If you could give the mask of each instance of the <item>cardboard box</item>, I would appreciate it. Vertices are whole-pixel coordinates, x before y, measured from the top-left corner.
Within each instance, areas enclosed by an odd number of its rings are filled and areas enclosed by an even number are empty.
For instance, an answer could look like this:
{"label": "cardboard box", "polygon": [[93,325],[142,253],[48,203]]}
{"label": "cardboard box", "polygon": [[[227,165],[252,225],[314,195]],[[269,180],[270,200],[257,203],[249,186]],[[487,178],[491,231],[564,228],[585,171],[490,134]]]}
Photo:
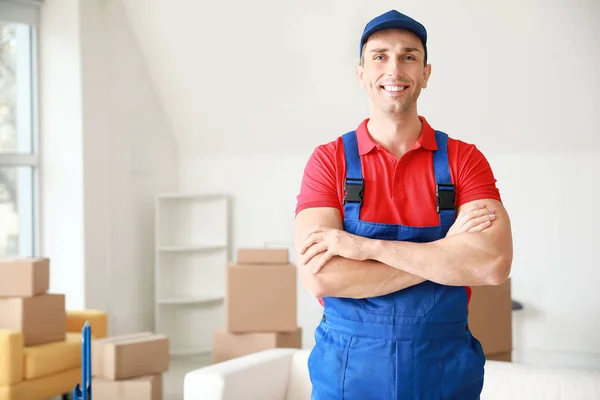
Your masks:
{"label": "cardboard box", "polygon": [[499,354],[512,351],[512,310],[511,287],[510,278],[502,284],[497,286],[480,286],[472,287],[472,295],[469,308],[469,324],[472,334],[481,342],[485,355]]}
{"label": "cardboard box", "polygon": [[102,338],[103,339],[93,339],[91,344],[92,364],[92,373],[94,377],[97,376],[103,375],[104,363],[103,349],[105,344],[115,343],[120,342],[127,341],[133,339],[143,338],[148,337],[154,334],[151,332],[140,332],[136,333],[122,335]]}
{"label": "cardboard box", "polygon": [[277,265],[286,264],[289,262],[289,249],[280,249],[242,248],[238,250],[237,264],[273,264]]}
{"label": "cardboard box", "polygon": [[507,362],[511,362],[512,360],[512,351],[508,351],[508,352],[499,353],[495,354],[490,354],[486,355],[486,359],[489,360],[500,361]]}
{"label": "cardboard box", "polygon": [[92,373],[94,377],[112,380],[128,379],[148,375],[161,374],[169,369],[169,339],[165,336],[145,332],[139,333],[92,340]]}
{"label": "cardboard box", "polygon": [[[253,252],[252,260],[266,260],[265,264],[229,264],[227,271],[226,296],[225,300],[227,316],[226,321],[227,331],[235,333],[262,332],[289,332],[297,330],[297,272],[295,266],[285,259],[285,263],[275,264],[270,261],[282,261],[280,250],[276,249],[258,249]],[[240,254],[246,254],[248,250],[241,250]],[[243,255],[242,259],[250,259]]]}
{"label": "cardboard box", "polygon": [[94,377],[92,380],[92,396],[94,400],[162,400],[163,386],[163,378],[162,374],[155,374],[124,380],[115,381]]}
{"label": "cardboard box", "polygon": [[66,338],[66,320],[65,297],[63,294],[43,294],[38,296],[28,297],[0,298],[0,329],[7,329],[22,332],[24,339],[24,346],[38,345],[58,341],[64,341]]}
{"label": "cardboard box", "polygon": [[298,327],[294,331],[286,332],[243,333],[239,334],[228,332],[224,329],[215,331],[213,337],[213,362],[216,363],[258,352],[275,348],[302,348],[302,329]]}
{"label": "cardboard box", "polygon": [[13,259],[8,259],[0,260],[0,297],[31,297],[37,295],[46,293],[49,288],[49,259],[45,258],[17,258]]}

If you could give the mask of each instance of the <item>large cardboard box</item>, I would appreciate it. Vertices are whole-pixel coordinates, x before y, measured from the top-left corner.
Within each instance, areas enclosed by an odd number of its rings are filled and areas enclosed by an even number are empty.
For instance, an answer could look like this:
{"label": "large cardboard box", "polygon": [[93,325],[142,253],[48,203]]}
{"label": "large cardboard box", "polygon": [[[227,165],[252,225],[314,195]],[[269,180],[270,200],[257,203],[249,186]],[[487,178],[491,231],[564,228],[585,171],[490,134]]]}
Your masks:
{"label": "large cardboard box", "polygon": [[288,332],[240,333],[234,333],[228,332],[224,329],[215,331],[213,337],[213,362],[217,363],[250,354],[274,348],[302,348],[302,330],[298,326],[294,331]]}
{"label": "large cardboard box", "polygon": [[508,351],[506,352],[491,354],[487,354],[486,357],[487,360],[501,361],[506,362],[512,362],[512,351]]}
{"label": "large cardboard box", "polygon": [[65,297],[63,294],[44,294],[31,297],[26,297],[0,298],[0,329],[7,329],[22,332],[25,346],[38,345],[58,341],[62,341],[66,339],[66,320]]}
{"label": "large cardboard box", "polygon": [[45,258],[16,258],[12,259],[6,259],[0,260],[0,297],[31,297],[37,295],[46,293],[49,288],[49,259]]}
{"label": "large cardboard box", "polygon": [[161,374],[169,369],[169,341],[166,336],[144,332],[139,333],[92,340],[92,373],[94,377],[112,380],[128,379],[148,375]]}
{"label": "large cardboard box", "polygon": [[[281,249],[241,249],[238,254],[238,264],[230,263],[227,270],[226,296],[225,300],[227,317],[226,322],[226,327],[229,332],[237,333],[260,332],[289,332],[297,330],[297,275],[296,267],[287,260],[287,249],[283,258]],[[241,264],[239,260],[253,261],[248,264]]]}
{"label": "large cardboard box", "polygon": [[163,378],[162,374],[155,374],[123,380],[111,380],[94,377],[92,380],[92,396],[94,400],[162,400],[163,388]]}
{"label": "large cardboard box", "polygon": [[510,359],[510,354],[512,350],[512,310],[511,287],[510,278],[502,284],[497,286],[478,286],[472,287],[472,295],[469,308],[469,325],[472,333],[481,343],[486,356],[500,355],[499,357],[505,360]]}

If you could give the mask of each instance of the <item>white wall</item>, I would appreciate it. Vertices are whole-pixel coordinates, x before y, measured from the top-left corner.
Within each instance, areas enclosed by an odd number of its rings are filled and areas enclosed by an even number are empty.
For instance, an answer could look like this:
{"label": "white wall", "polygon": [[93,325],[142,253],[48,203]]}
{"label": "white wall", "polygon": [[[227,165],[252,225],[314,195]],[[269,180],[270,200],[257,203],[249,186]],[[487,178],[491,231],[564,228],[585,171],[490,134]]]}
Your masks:
{"label": "white wall", "polygon": [[39,67],[40,79],[40,151],[41,155],[40,178],[41,255],[51,256],[50,286],[53,291],[66,294],[67,305],[71,308],[82,308],[84,303],[84,215],[82,135],[82,103],[80,44],[79,32],[80,26],[78,0],[56,1],[46,1],[41,15]]}
{"label": "white wall", "polygon": [[42,178],[43,210],[43,254],[51,258],[51,290],[66,294],[68,308],[98,308],[109,312],[111,334],[153,329],[153,233],[154,193],[175,190],[178,185],[177,148],[142,54],[139,50],[120,1],[66,1],[48,0],[43,8],[41,70],[43,82],[42,107],[45,111],[42,128],[43,148]]}
{"label": "white wall", "polygon": [[[516,318],[515,347],[521,349],[600,353],[600,295],[593,284],[600,280],[597,264],[599,250],[593,241],[600,218],[595,210],[600,174],[596,161],[600,153],[600,85],[596,72],[600,69],[598,49],[600,3],[581,0],[510,2],[403,2],[403,11],[418,18],[428,27],[433,75],[420,103],[420,110],[435,127],[463,140],[476,143],[490,159],[514,225],[515,258],[512,276],[514,297],[524,302],[527,310]],[[130,0],[126,7],[180,145],[182,190],[228,192],[234,195],[234,246],[262,245],[267,242],[291,243],[294,206],[304,164],[313,148],[356,126],[366,115],[366,102],[353,77],[360,33],[369,18],[399,4],[393,1],[365,2],[356,0],[285,2],[269,1],[237,2],[231,14],[231,4],[175,2],[149,4],[141,0]],[[305,330],[305,345],[312,345],[312,329],[318,322],[320,309],[305,293],[300,294],[300,321]]]}
{"label": "white wall", "polygon": [[[45,18],[53,32],[63,33],[45,48],[48,70],[44,103],[60,98],[62,102],[45,107],[53,111],[44,121],[50,138],[66,136],[72,153],[65,154],[62,145],[47,142],[45,228],[46,243],[62,269],[53,275],[54,288],[67,291],[83,303],[83,291],[70,285],[88,279],[85,303],[109,308],[120,332],[150,326],[152,284],[151,195],[158,190],[172,190],[178,183],[181,190],[231,193],[234,197],[234,247],[281,243],[291,246],[295,199],[306,160],[314,147],[356,126],[366,115],[366,102],[353,79],[360,34],[367,19],[399,4],[391,1],[367,2],[356,0],[281,2],[269,0],[235,3],[235,14],[230,4],[178,1],[111,0],[88,3],[81,10],[81,21],[60,7],[77,4],[48,0],[46,7],[55,11]],[[513,222],[515,240],[514,297],[524,302],[527,310],[515,320],[515,345],[518,349],[600,353],[600,295],[592,283],[600,281],[597,246],[593,242],[600,219],[594,208],[599,192],[600,169],[595,162],[600,154],[600,82],[595,72],[600,69],[598,49],[600,2],[577,0],[448,3],[440,2],[403,2],[403,10],[428,26],[433,77],[421,100],[419,109],[435,127],[479,146],[490,159]],[[299,296],[299,319],[307,348],[312,344],[312,331],[320,316],[320,307],[301,290]],[[85,177],[74,175],[74,188],[85,185],[85,201],[66,192],[57,193],[56,187],[70,188],[68,174],[78,172],[85,159]],[[85,212],[85,254],[78,253],[83,228],[75,222]],[[70,74],[61,69],[54,52],[67,53]],[[128,152],[149,137],[148,153]],[[76,30],[81,28],[82,58],[78,60]],[[171,133],[176,137],[179,155],[172,151]],[[86,259],[86,278],[76,269]],[[77,100],[83,101],[83,111],[78,111]]]}

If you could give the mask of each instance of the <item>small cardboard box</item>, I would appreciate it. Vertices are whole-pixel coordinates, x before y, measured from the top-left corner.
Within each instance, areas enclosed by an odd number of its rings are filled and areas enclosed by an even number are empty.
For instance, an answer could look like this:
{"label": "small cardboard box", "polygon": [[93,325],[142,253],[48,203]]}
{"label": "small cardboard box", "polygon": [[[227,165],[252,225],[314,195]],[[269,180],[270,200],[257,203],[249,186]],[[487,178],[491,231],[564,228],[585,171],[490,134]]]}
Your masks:
{"label": "small cardboard box", "polygon": [[269,349],[278,348],[302,348],[302,330],[298,326],[294,331],[288,332],[272,332],[250,333],[243,333],[239,334],[228,332],[224,329],[215,331],[213,337],[213,362],[216,363]]}
{"label": "small cardboard box", "polygon": [[160,374],[169,369],[169,339],[165,336],[146,332],[139,333],[92,340],[92,373],[94,377],[110,380],[118,380],[134,378],[140,376]]}
{"label": "small cardboard box", "polygon": [[251,264],[272,264],[276,265],[287,264],[289,260],[289,249],[272,249],[250,248],[240,248],[238,251],[237,263],[246,265]]}
{"label": "small cardboard box", "polygon": [[162,374],[155,374],[117,381],[94,377],[92,380],[92,396],[94,400],[162,400],[163,388],[163,378]]}
{"label": "small cardboard box", "polygon": [[24,339],[24,346],[38,345],[58,341],[64,341],[66,338],[66,320],[65,297],[63,294],[43,294],[31,297],[26,297],[0,298],[0,329],[7,329],[22,332]]}
{"label": "small cardboard box", "polygon": [[45,258],[16,258],[12,259],[6,259],[0,260],[0,297],[31,297],[37,295],[46,293],[49,288],[49,259]]}
{"label": "small cardboard box", "polygon": [[257,249],[252,252],[252,257],[244,256],[249,250],[240,251],[238,259],[247,260],[252,260],[254,264],[229,264],[227,271],[226,296],[225,302],[227,315],[226,322],[226,327],[229,332],[236,333],[263,332],[289,332],[297,330],[297,272],[295,266],[287,261],[287,249],[285,260],[281,258],[282,252],[278,249]]}
{"label": "small cardboard box", "polygon": [[501,354],[512,351],[512,310],[511,287],[510,278],[500,285],[496,286],[478,286],[472,287],[472,295],[469,307],[469,324],[472,334],[481,342],[485,355]]}

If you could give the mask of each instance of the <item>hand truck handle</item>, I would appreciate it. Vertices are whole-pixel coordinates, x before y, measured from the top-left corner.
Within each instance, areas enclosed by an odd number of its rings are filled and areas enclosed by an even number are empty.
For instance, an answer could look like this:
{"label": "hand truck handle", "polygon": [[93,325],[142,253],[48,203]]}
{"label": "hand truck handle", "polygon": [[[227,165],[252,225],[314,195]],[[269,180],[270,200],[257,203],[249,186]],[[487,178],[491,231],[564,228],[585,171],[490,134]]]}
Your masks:
{"label": "hand truck handle", "polygon": [[73,400],[92,400],[92,384],[91,361],[91,326],[88,320],[86,321],[82,330],[82,381],[80,386],[79,382],[73,390]]}

